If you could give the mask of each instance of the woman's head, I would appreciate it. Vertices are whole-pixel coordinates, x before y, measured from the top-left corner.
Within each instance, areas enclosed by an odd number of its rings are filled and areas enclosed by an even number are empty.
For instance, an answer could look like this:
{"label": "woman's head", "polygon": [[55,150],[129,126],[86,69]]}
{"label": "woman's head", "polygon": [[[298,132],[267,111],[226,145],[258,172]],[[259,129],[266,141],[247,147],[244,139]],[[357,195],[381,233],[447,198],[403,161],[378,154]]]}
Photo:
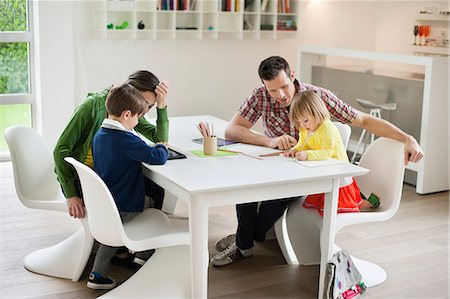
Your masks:
{"label": "woman's head", "polygon": [[318,94],[313,91],[306,91],[297,93],[294,97],[290,107],[290,111],[289,115],[291,123],[298,129],[303,128],[311,132],[315,130],[319,126],[326,120],[330,118],[329,112],[323,101]]}
{"label": "woman's head", "polygon": [[125,83],[132,85],[134,87],[141,92],[149,91],[154,92],[157,86],[160,82],[158,78],[152,73],[148,71],[144,70],[139,70],[130,75]]}

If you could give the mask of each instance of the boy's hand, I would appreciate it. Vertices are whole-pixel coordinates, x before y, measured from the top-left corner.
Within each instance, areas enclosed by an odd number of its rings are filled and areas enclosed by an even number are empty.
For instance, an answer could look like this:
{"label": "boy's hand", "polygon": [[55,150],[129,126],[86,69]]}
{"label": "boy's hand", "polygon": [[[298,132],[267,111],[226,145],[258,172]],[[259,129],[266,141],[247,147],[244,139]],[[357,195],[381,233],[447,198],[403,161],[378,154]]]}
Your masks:
{"label": "boy's hand", "polygon": [[167,82],[165,81],[161,81],[157,86],[155,90],[156,96],[156,102],[157,108],[162,109],[166,107],[167,106],[166,99],[169,90],[169,86]]}
{"label": "boy's hand", "polygon": [[161,142],[156,142],[156,144],[160,144],[165,146],[167,150],[168,146],[169,145],[165,142],[159,141]]}

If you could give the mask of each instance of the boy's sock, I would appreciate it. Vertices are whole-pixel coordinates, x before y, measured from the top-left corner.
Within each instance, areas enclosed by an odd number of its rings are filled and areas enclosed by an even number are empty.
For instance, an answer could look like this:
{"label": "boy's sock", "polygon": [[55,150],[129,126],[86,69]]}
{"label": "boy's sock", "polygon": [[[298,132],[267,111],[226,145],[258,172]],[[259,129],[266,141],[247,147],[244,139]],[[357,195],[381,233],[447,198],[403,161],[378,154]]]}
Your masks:
{"label": "boy's sock", "polygon": [[379,198],[375,194],[371,193],[369,197],[369,198],[365,199],[372,204],[372,208],[378,208],[380,206],[380,202]]}

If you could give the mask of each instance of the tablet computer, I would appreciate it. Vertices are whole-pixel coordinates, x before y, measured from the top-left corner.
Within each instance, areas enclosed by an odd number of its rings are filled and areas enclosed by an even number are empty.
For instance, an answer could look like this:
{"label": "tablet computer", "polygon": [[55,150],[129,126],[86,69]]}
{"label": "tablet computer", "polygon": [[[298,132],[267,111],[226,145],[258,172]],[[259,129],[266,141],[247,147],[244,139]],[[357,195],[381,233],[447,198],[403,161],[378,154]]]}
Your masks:
{"label": "tablet computer", "polygon": [[[217,138],[217,146],[219,147],[231,145],[236,144],[240,143],[239,142],[231,141],[232,140],[227,140],[223,138]],[[193,141],[191,142],[202,144],[203,142],[203,138],[196,138],[191,140]]]}
{"label": "tablet computer", "polygon": [[168,155],[168,160],[180,159],[184,159],[187,158],[186,155],[185,155],[170,148],[168,148],[168,152],[169,156]]}

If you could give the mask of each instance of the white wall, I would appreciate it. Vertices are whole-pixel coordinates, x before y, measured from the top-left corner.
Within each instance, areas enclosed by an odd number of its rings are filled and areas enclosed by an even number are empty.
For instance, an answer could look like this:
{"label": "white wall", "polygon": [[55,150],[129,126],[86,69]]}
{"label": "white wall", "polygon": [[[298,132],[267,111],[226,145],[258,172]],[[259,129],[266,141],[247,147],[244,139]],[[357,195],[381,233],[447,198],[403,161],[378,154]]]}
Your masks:
{"label": "white wall", "polygon": [[42,102],[44,107],[42,116],[44,134],[52,145],[66,124],[75,106],[83,100],[87,92],[102,89],[114,83],[123,82],[130,73],[138,69],[147,69],[154,72],[160,79],[169,81],[171,87],[169,99],[169,115],[210,114],[229,120],[244,99],[259,82],[257,69],[261,60],[271,55],[281,55],[289,61],[292,67],[296,66],[296,49],[299,44],[313,44],[322,46],[384,51],[408,52],[411,42],[415,13],[432,2],[425,1],[303,1],[299,3],[300,9],[299,38],[289,40],[104,40],[93,38],[90,31],[91,11],[88,1],[71,2],[39,1],[41,52]]}

